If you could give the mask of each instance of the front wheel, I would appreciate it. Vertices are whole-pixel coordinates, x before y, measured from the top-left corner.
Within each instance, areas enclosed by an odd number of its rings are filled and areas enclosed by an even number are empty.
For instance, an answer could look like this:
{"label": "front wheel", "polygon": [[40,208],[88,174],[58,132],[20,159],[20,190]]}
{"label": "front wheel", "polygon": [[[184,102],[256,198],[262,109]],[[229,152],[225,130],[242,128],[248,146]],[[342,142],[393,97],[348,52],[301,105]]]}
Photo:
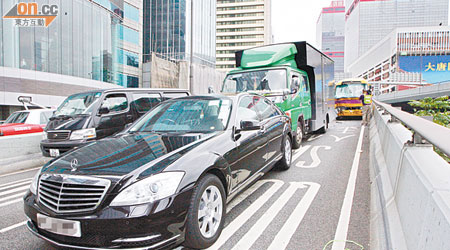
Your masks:
{"label": "front wheel", "polygon": [[226,211],[225,194],[225,190],[221,182],[217,176],[210,174],[208,174],[200,180],[195,188],[193,193],[186,223],[186,232],[184,245],[189,248],[200,249],[206,248],[210,246],[217,240],[221,233],[223,228],[225,211]]}
{"label": "front wheel", "polygon": [[297,124],[296,134],[293,138],[293,141],[292,145],[293,149],[297,149],[300,148],[303,138],[303,124],[299,121]]}
{"label": "front wheel", "polygon": [[284,140],[284,144],[281,150],[281,151],[283,155],[282,159],[279,161],[277,165],[278,169],[283,170],[287,170],[290,168],[292,159],[292,146],[290,137],[287,135],[286,135]]}

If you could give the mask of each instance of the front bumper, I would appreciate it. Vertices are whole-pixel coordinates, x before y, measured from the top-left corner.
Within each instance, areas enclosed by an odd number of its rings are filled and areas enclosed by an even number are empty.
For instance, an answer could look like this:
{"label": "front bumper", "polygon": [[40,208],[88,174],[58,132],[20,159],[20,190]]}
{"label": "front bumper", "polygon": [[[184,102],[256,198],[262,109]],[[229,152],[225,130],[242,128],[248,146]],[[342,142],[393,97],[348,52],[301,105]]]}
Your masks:
{"label": "front bumper", "polygon": [[349,109],[347,110],[342,110],[338,112],[338,116],[341,117],[357,117],[357,116],[361,117],[362,115],[362,110],[360,109]]}
{"label": "front bumper", "polygon": [[[185,222],[192,194],[192,188],[174,196],[154,203],[135,206],[113,207],[105,206],[101,206],[89,214],[68,214],[62,215],[53,213],[45,207],[36,203],[36,196],[30,193],[25,196],[24,201],[24,210],[29,220],[27,224],[28,229],[35,235],[57,246],[84,249],[163,249],[180,245],[184,240]],[[37,228],[37,215],[38,213],[55,218],[79,221],[81,225],[81,237],[74,237],[61,235]]]}
{"label": "front bumper", "polygon": [[58,149],[61,155],[75,148],[81,147],[88,144],[92,142],[93,141],[79,140],[74,140],[72,141],[68,140],[60,141],[56,141],[42,140],[40,144],[40,147],[44,157],[50,157],[50,149]]}

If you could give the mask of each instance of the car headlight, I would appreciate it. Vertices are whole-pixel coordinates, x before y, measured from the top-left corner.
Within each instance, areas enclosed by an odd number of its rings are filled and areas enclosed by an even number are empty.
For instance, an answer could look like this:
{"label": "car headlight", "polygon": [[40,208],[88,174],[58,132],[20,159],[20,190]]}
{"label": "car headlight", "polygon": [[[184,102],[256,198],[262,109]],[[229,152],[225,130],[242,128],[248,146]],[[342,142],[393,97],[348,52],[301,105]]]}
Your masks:
{"label": "car headlight", "polygon": [[117,195],[113,200],[110,205],[113,206],[125,206],[136,205],[145,203],[149,203],[169,197],[175,193],[184,175],[184,172],[166,172],[154,175],[139,181],[126,188]]}
{"label": "car headlight", "polygon": [[39,177],[41,170],[38,170],[38,171],[33,178],[29,188],[31,193],[33,193],[35,196],[37,193],[37,189]]}
{"label": "car headlight", "polygon": [[96,132],[95,128],[88,128],[90,129],[85,129],[72,131],[70,136],[70,140],[83,140],[96,138]]}
{"label": "car headlight", "polygon": [[44,140],[48,139],[47,134],[47,132],[43,132],[42,136],[42,140]]}

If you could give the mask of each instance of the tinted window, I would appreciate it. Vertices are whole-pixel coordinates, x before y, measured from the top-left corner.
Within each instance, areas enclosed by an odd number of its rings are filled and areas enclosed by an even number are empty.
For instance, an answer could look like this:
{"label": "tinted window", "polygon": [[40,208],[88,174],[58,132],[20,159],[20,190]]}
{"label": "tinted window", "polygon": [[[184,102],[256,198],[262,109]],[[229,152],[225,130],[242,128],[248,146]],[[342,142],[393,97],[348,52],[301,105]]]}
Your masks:
{"label": "tinted window", "polygon": [[135,106],[138,112],[143,113],[147,112],[148,111],[157,105],[161,102],[161,96],[158,94],[135,93],[134,94],[133,92],[133,97]]}
{"label": "tinted window", "polygon": [[117,112],[121,111],[126,110],[128,106],[128,102],[125,94],[111,94],[107,96],[106,97],[102,104],[102,108],[105,107],[107,107],[110,111],[111,112]]}
{"label": "tinted window", "polygon": [[273,117],[278,115],[278,111],[274,108],[271,102],[263,98],[257,97],[256,107],[260,116],[263,120],[268,118]]}
{"label": "tinted window", "polygon": [[17,112],[12,114],[11,114],[4,123],[6,124],[11,123],[25,123],[26,120],[29,114],[29,112]]}
{"label": "tinted window", "polygon": [[259,97],[253,97],[247,96],[242,98],[239,104],[237,112],[237,122],[240,122],[244,120],[260,120],[258,116],[258,112],[256,108],[255,103],[258,101]]}
{"label": "tinted window", "polygon": [[208,132],[224,130],[227,125],[231,108],[231,100],[227,99],[178,99],[164,102],[144,116],[135,126],[130,129],[131,132]]}

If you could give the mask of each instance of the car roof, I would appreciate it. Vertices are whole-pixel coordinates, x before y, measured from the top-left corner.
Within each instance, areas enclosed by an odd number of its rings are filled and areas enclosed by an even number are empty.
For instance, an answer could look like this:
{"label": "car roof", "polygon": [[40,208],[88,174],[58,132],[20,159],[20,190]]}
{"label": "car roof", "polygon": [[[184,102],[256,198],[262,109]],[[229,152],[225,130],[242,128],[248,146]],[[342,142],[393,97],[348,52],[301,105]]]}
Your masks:
{"label": "car roof", "polygon": [[143,92],[147,91],[154,92],[167,92],[180,93],[180,92],[184,93],[184,92],[188,93],[190,92],[186,89],[163,88],[112,88],[110,89],[103,89],[93,90],[76,93],[73,94],[95,93],[99,92],[102,93],[122,92]]}

